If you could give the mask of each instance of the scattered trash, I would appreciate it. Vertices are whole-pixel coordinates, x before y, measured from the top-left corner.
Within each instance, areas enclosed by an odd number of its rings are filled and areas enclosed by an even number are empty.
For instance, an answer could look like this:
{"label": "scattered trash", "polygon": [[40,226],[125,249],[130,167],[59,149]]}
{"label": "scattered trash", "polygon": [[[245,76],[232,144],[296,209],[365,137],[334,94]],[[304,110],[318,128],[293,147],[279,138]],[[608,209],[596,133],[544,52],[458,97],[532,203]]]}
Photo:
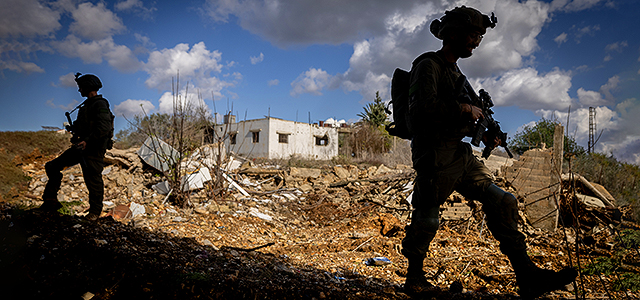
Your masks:
{"label": "scattered trash", "polygon": [[388,258],[384,257],[373,257],[375,258],[370,258],[366,260],[365,264],[368,266],[382,266],[392,264],[392,263]]}
{"label": "scattered trash", "polygon": [[131,202],[129,206],[132,216],[132,218],[134,218],[138,216],[146,214],[145,213],[145,209],[144,205],[141,205],[134,202]]}
{"label": "scattered trash", "polygon": [[252,207],[252,208],[249,209],[249,213],[254,216],[267,221],[272,221],[273,218],[270,216],[266,214],[259,212],[258,209]]}
{"label": "scattered trash", "polygon": [[163,195],[167,195],[171,190],[168,181],[163,181],[161,182],[156,184],[152,186],[152,189],[158,193],[159,194]]}

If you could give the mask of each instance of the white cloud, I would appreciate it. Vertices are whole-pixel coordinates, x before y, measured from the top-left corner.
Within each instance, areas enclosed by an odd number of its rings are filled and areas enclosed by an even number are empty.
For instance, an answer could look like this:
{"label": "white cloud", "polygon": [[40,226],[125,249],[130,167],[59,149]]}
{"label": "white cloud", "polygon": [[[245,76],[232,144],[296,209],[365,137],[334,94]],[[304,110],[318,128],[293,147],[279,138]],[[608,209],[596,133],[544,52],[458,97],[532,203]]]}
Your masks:
{"label": "white cloud", "polygon": [[609,78],[606,84],[605,84],[601,86],[599,91],[604,95],[607,100],[612,101],[615,99],[611,93],[611,91],[615,91],[618,87],[618,85],[620,82],[620,77],[618,76],[614,76],[610,78]]}
{"label": "white cloud", "polygon": [[[380,91],[383,98],[388,97],[390,75],[397,66],[409,70],[411,61],[422,52],[440,49],[441,42],[433,37],[428,29],[431,21],[444,15],[444,11],[461,4],[448,1],[414,1],[356,0],[334,5],[318,5],[317,1],[303,0],[262,1],[258,0],[232,0],[220,1],[208,0],[206,13],[215,21],[227,22],[231,15],[237,17],[241,26],[252,33],[260,35],[275,45],[283,47],[298,44],[353,43],[354,50],[349,62],[349,68],[342,73],[326,75],[326,82],[303,75],[294,82],[294,88],[291,93],[295,95],[306,92],[317,94],[323,89],[343,88],[348,91],[359,91],[365,100],[371,100],[376,91]],[[471,58],[459,62],[463,70],[469,77],[485,77],[522,67],[538,48],[537,36],[550,18],[550,4],[537,1],[493,1],[471,0],[464,3],[489,15],[493,10],[500,20],[496,29],[489,29],[481,46]]]}
{"label": "white cloud", "polygon": [[576,43],[580,43],[583,36],[587,35],[590,36],[594,36],[596,31],[597,31],[601,30],[599,25],[590,26],[586,26],[581,28],[577,28],[575,25],[571,28],[575,33],[575,39]]}
{"label": "white cloud", "polygon": [[183,109],[194,109],[199,107],[203,107],[208,108],[201,98],[199,98],[197,94],[192,92],[194,89],[189,89],[188,94],[184,88],[177,96],[173,96],[171,92],[166,92],[160,97],[159,101],[159,105],[158,109],[160,113],[172,114],[174,111],[174,105],[179,108],[179,105],[182,105]]}
{"label": "white cloud", "polygon": [[251,64],[255,65],[263,61],[264,59],[264,54],[262,53],[260,53],[260,55],[256,57],[252,56],[250,58]]}
{"label": "white cloud", "polygon": [[[364,33],[377,35],[385,32],[386,17],[393,14],[410,15],[413,9],[426,3],[416,3],[412,1],[354,0],[342,2],[338,5],[320,5],[317,1],[307,0],[289,0],[273,1],[251,0],[227,0],[223,1],[207,0],[206,4],[205,13],[214,20],[220,22],[228,22],[231,15],[237,16],[240,25],[246,30],[264,37],[274,44],[281,46],[296,44],[324,43],[337,44],[356,40]],[[435,5],[428,3],[431,7]]]}
{"label": "white cloud", "polygon": [[563,32],[554,39],[554,40],[558,45],[559,46],[563,43],[567,41],[567,33]]}
{"label": "white cloud", "polygon": [[124,0],[126,1],[121,1],[115,4],[114,8],[119,11],[128,12],[133,12],[141,16],[145,19],[151,19],[153,12],[157,10],[157,8],[153,7],[148,8],[144,6],[143,2],[140,0]]}
{"label": "white cloud", "polygon": [[535,110],[543,109],[548,110],[565,110],[571,105],[572,100],[568,93],[571,83],[571,74],[557,69],[545,74],[539,74],[538,71],[532,68],[524,68],[515,70],[509,71],[498,77],[493,77],[475,81],[475,86],[477,89],[484,88],[491,94],[495,104],[505,106],[514,105],[524,109]]}
{"label": "white cloud", "polygon": [[555,0],[551,3],[551,7],[554,11],[559,10],[569,12],[573,12],[588,9],[593,7],[599,3],[604,2],[603,0],[572,0],[574,1],[568,0]]}
{"label": "white cloud", "polygon": [[269,86],[275,86],[279,85],[279,80],[277,79],[272,79],[274,80],[269,80],[268,83]]}
{"label": "white cloud", "polygon": [[114,115],[119,116],[123,116],[128,118],[132,117],[136,115],[143,115],[144,113],[149,114],[154,110],[155,110],[155,106],[151,102],[147,100],[137,100],[129,99],[124,101],[119,104],[114,106]]}
{"label": "white cloud", "polygon": [[162,90],[169,90],[174,79],[179,74],[180,83],[183,87],[188,82],[194,85],[194,88],[199,89],[203,96],[208,99],[212,94],[216,97],[223,97],[221,92],[223,88],[237,85],[242,78],[241,73],[223,74],[224,80],[220,78],[221,73],[224,66],[220,62],[223,55],[218,51],[211,51],[207,49],[204,42],[200,42],[191,47],[187,44],[178,44],[173,48],[154,51],[150,53],[148,61],[145,65],[144,69],[149,74],[149,78],[145,82],[147,87]]}
{"label": "white cloud", "polygon": [[316,95],[322,95],[322,91],[329,83],[332,77],[325,71],[320,69],[310,68],[309,70],[300,75],[291,83],[292,89],[289,94],[292,96],[296,96],[300,95],[304,93],[308,93]]}
{"label": "white cloud", "polygon": [[61,109],[61,110],[70,111],[77,106],[79,102],[78,101],[74,99],[66,105],[58,105],[54,103],[53,99],[50,99],[46,101],[46,105],[52,108]]}
{"label": "white cloud", "polygon": [[622,52],[624,48],[628,46],[628,42],[626,41],[620,41],[622,42],[617,42],[610,44],[609,44],[605,47],[605,51],[611,51]]}
{"label": "white cloud", "polygon": [[[569,118],[569,129],[568,127],[569,136],[574,137],[579,145],[587,146],[587,144],[589,133],[589,107],[582,107],[584,108],[572,109]],[[595,107],[596,115],[595,121],[597,125],[596,129],[598,132],[603,131],[602,137],[604,138],[609,135],[612,131],[620,129],[620,115],[615,111],[605,106],[598,106],[600,107]],[[567,111],[547,110],[541,110],[536,113],[548,119],[556,119],[561,122],[566,126],[567,117],[569,113]]]}
{"label": "white cloud", "polygon": [[2,0],[0,3],[0,38],[26,36],[24,37],[45,36],[52,34],[56,31],[61,28],[60,19],[61,13],[53,9],[46,3],[41,3],[37,0]]}
{"label": "white cloud", "polygon": [[44,73],[44,69],[31,62],[26,62],[14,60],[10,60],[8,61],[0,61],[0,72],[3,70],[7,70],[14,71],[20,73],[28,73],[26,74],[35,73]]}
{"label": "white cloud", "polygon": [[578,98],[580,103],[586,106],[597,106],[606,104],[606,101],[605,101],[600,93],[595,91],[589,91],[582,89],[584,88],[580,88],[577,90]]}
{"label": "white cloud", "polygon": [[52,42],[52,46],[62,54],[68,57],[80,57],[84,63],[91,64],[101,64],[104,58],[111,66],[122,72],[134,72],[140,69],[141,64],[130,49],[127,46],[115,44],[112,38],[110,37],[97,41],[92,41],[87,43],[83,42],[77,37],[73,35],[68,35],[65,40]]}
{"label": "white cloud", "polygon": [[120,33],[126,29],[122,22],[122,20],[109,10],[105,8],[104,3],[100,2],[97,5],[87,2],[79,5],[72,13],[73,20],[75,21],[69,25],[69,31],[81,37],[93,40],[101,40],[110,37],[114,34]]}
{"label": "white cloud", "polygon": [[69,87],[76,88],[77,88],[77,84],[75,81],[75,74],[73,73],[69,73],[59,77],[59,82],[61,86],[69,88]]}

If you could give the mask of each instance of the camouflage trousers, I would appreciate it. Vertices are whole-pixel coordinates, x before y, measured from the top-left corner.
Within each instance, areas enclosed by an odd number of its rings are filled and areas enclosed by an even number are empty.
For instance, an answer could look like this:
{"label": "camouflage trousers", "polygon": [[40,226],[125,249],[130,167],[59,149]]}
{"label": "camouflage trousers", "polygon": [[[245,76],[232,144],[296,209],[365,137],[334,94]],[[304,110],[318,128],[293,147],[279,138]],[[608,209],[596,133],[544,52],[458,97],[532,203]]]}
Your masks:
{"label": "camouflage trousers", "polygon": [[80,163],[85,183],[88,190],[89,196],[90,212],[98,214],[102,213],[104,190],[104,184],[101,173],[104,167],[104,154],[88,155],[75,147],[71,147],[56,158],[46,163],[45,168],[48,179],[43,195],[43,200],[57,199],[57,194],[60,188],[63,176],[61,171],[66,168]]}
{"label": "camouflage trousers", "polygon": [[[412,199],[413,212],[410,225],[406,229],[406,235],[402,242],[402,253],[409,259],[424,259],[430,243],[435,236],[439,226],[439,217],[440,205],[444,203],[448,196],[455,190],[468,199],[478,200],[483,204],[482,208],[486,215],[487,226],[493,235],[500,243],[500,247],[503,253],[526,250],[525,236],[517,228],[518,211],[516,198],[493,184],[494,178],[489,169],[474,156],[470,144],[461,142],[460,143],[430,147],[412,148],[412,151],[420,150],[420,165],[416,168],[417,176],[414,182],[414,187]],[[418,153],[414,153],[414,168],[416,158]]]}

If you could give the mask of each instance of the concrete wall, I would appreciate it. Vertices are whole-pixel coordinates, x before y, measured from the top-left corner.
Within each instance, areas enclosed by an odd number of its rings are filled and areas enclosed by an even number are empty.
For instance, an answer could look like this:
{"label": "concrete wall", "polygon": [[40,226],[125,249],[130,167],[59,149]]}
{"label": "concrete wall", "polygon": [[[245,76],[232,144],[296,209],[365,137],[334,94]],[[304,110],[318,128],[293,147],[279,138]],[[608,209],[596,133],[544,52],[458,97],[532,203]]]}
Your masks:
{"label": "concrete wall", "polygon": [[[309,159],[315,159],[328,160],[338,155],[338,132],[336,128],[324,127],[318,127],[317,125],[272,118],[242,121],[234,124],[230,124],[228,128],[228,133],[236,133],[236,144],[232,146],[228,138],[224,140],[228,150],[247,157],[258,158],[267,158],[271,159],[280,158],[289,158],[294,155]],[[316,139],[326,137],[326,145],[316,145]],[[219,134],[223,133],[225,129],[224,125],[218,125],[216,132]],[[253,133],[258,131],[259,137],[258,143],[253,142]],[[283,143],[279,139],[280,134],[287,136],[287,142]]]}
{"label": "concrete wall", "polygon": [[556,192],[558,186],[553,184],[557,181],[556,176],[553,176],[553,149],[548,149],[544,150],[538,149],[534,149],[526,152],[522,155],[518,161],[514,161],[512,165],[502,169],[505,179],[510,182],[516,190],[518,196],[524,197],[526,215],[534,227],[541,228],[548,230],[555,230],[557,217],[557,210],[555,204],[554,192]]}

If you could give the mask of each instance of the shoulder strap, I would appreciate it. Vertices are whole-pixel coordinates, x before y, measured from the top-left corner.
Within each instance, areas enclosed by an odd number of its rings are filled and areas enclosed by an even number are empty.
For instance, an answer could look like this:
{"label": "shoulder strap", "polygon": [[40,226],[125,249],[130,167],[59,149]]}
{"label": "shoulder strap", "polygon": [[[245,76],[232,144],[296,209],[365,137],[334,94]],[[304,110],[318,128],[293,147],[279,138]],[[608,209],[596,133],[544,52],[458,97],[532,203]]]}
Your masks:
{"label": "shoulder strap", "polygon": [[[412,63],[412,69],[422,61],[428,58],[432,60],[442,67],[444,65],[444,61],[437,52],[425,52],[416,58]],[[412,95],[417,89],[418,91],[419,85],[417,84],[413,84],[415,85],[410,86],[409,93],[409,95]]]}

